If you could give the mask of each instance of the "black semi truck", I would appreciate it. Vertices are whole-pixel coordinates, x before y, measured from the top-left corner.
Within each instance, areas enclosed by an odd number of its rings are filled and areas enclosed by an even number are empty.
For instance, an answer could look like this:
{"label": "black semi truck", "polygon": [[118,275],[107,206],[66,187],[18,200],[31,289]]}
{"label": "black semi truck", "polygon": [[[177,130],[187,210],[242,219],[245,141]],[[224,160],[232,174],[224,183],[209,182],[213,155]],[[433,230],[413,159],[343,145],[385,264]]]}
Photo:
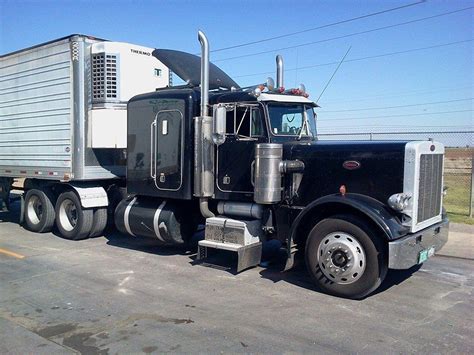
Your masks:
{"label": "black semi truck", "polygon": [[[265,84],[242,88],[221,70],[209,62],[209,44],[203,32],[198,33],[202,51],[201,58],[184,52],[157,49],[151,54],[183,80],[185,85],[162,88],[130,98],[127,108],[126,187],[127,196],[116,206],[114,218],[117,229],[132,236],[153,238],[160,244],[188,244],[199,226],[205,226],[205,238],[198,243],[198,259],[205,259],[210,248],[232,251],[238,254],[238,272],[256,265],[261,261],[262,245],[276,239],[287,252],[286,270],[291,268],[297,255],[304,255],[308,271],[317,286],[327,293],[350,298],[361,298],[371,293],[382,283],[388,269],[407,269],[424,262],[447,242],[449,223],[442,206],[444,146],[435,141],[322,141],[317,138],[315,110],[318,106],[309,99],[303,85],[295,89],[284,89],[282,57],[277,56],[276,84],[269,78]],[[74,207],[58,216],[69,219],[71,229],[82,228],[82,212],[86,210],[77,199],[69,198]],[[48,196],[55,199],[53,191]]]}

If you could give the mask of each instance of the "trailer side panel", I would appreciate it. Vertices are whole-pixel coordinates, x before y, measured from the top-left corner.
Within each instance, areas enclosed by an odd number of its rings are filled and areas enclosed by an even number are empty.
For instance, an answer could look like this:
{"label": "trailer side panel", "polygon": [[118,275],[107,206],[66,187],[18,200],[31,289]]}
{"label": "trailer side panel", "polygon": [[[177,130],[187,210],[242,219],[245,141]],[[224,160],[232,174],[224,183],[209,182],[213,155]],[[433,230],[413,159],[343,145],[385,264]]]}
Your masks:
{"label": "trailer side panel", "polygon": [[71,50],[69,38],[40,47],[23,51],[2,57],[0,61],[0,176],[13,176],[38,177],[55,179],[62,178],[66,174],[71,174],[72,158],[73,152],[72,131],[73,111]]}

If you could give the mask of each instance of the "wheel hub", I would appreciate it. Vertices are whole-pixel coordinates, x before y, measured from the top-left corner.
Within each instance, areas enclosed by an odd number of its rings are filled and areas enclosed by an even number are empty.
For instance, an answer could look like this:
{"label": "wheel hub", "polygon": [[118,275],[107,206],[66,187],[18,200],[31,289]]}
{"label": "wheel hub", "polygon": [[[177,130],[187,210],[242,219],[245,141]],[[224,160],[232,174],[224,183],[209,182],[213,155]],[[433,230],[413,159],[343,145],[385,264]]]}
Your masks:
{"label": "wheel hub", "polygon": [[78,220],[77,208],[73,202],[66,198],[61,204],[59,210],[59,216],[60,222],[63,228],[68,231],[72,231],[76,227]]}
{"label": "wheel hub", "polygon": [[37,224],[41,221],[43,213],[43,206],[40,199],[36,196],[33,196],[29,199],[26,210],[30,221],[35,224]]}
{"label": "wheel hub", "polygon": [[323,238],[318,248],[318,263],[319,267],[325,276],[332,281],[341,284],[349,284],[355,282],[361,277],[365,270],[366,259],[364,250],[355,237],[344,232],[335,232],[327,235]]}

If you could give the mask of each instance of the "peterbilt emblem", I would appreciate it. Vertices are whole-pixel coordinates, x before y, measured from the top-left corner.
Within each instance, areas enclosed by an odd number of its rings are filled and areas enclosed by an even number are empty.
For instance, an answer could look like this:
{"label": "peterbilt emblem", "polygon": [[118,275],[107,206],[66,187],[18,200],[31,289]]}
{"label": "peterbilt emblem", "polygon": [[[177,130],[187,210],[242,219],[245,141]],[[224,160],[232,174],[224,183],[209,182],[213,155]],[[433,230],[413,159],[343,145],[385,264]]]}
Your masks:
{"label": "peterbilt emblem", "polygon": [[348,170],[355,170],[360,168],[361,167],[361,163],[357,161],[353,160],[349,160],[351,161],[346,161],[343,163],[343,167]]}

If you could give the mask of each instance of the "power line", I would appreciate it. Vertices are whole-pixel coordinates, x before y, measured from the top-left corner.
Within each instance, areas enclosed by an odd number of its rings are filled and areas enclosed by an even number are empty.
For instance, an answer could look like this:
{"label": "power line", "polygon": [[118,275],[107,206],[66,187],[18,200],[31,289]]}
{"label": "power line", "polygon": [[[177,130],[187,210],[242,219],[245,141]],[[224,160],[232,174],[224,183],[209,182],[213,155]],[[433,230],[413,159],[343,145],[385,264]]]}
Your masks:
{"label": "power line", "polygon": [[297,45],[285,47],[242,55],[231,57],[215,60],[213,60],[214,63],[217,62],[232,60],[246,57],[255,56],[268,53],[272,53],[278,51],[297,48],[310,45],[327,42],[359,35],[392,28],[423,21],[448,15],[472,9],[474,6],[456,10],[442,13],[435,15],[421,18],[400,23],[395,24],[362,31],[352,33],[340,36],[329,38],[321,40],[309,42]]}
{"label": "power line", "polygon": [[372,100],[375,98],[395,98],[411,96],[417,95],[436,94],[447,91],[458,91],[462,90],[471,89],[472,91],[473,85],[472,85],[446,87],[446,86],[436,88],[432,88],[429,90],[424,89],[412,90],[401,91],[388,93],[386,94],[368,95],[361,97],[352,97],[349,101],[346,97],[342,98],[337,98],[329,100],[324,101],[325,104],[332,103],[340,103],[342,100],[344,103],[353,102],[359,102],[363,101]]}
{"label": "power line", "polygon": [[455,111],[434,112],[416,113],[396,115],[372,116],[370,117],[360,117],[338,118],[318,118],[318,122],[323,122],[342,121],[365,120],[371,120],[375,118],[387,118],[404,117],[421,116],[442,115],[446,114],[453,113],[472,112],[474,110],[459,110]]}
{"label": "power line", "polygon": [[427,0],[422,0],[417,2],[388,9],[372,13],[335,22],[319,26],[286,34],[270,37],[264,39],[243,43],[236,45],[220,48],[215,50],[211,50],[211,52],[218,52],[242,47],[261,43],[277,39],[283,38],[317,30],[342,24],[359,20],[374,16],[380,15],[386,13],[391,12],[410,7],[418,5],[423,3]]}
{"label": "power line", "polygon": [[438,104],[450,103],[454,102],[467,101],[473,100],[473,98],[465,98],[463,99],[459,99],[443,101],[430,102],[426,103],[421,103],[404,105],[390,106],[381,107],[363,108],[357,109],[341,110],[325,111],[322,112],[326,113],[334,113],[343,112],[364,111],[373,110],[390,109],[406,107],[410,107],[427,105]]}
{"label": "power line", "polygon": [[[362,132],[367,132],[363,130],[370,129],[398,129],[402,128],[417,129],[436,129],[441,128],[448,129],[472,129],[472,126],[466,125],[453,125],[443,126],[423,125],[411,126],[413,125],[407,126],[408,125],[401,126],[379,125],[365,125],[361,126],[342,126],[346,130],[358,130]],[[340,132],[341,127],[336,127],[331,129],[327,128],[319,128],[317,132],[321,134],[322,131],[327,133]],[[387,133],[385,132],[378,132],[381,133]],[[375,131],[371,133],[376,133]],[[386,132],[389,133],[391,132]]]}
{"label": "power line", "polygon": [[[463,40],[436,45],[411,49],[400,51],[393,52],[370,56],[363,57],[350,59],[344,62],[353,62],[370,59],[396,55],[413,52],[425,50],[442,47],[454,45],[468,42],[472,42],[474,39]],[[318,67],[332,65],[340,63],[338,62],[326,62],[328,63],[323,63],[306,66],[296,68],[286,69],[286,71],[304,70],[307,69]],[[261,75],[270,74],[274,72],[259,72],[261,73],[256,73],[237,76],[232,76],[235,78],[247,77]]]}
{"label": "power line", "polygon": [[409,114],[389,115],[379,116],[363,117],[341,118],[328,118],[318,119],[318,122],[323,122],[342,121],[351,120],[349,121],[356,120],[365,120],[369,119],[386,118],[409,117],[416,116],[437,115],[444,114],[458,113],[471,112],[474,110],[471,109],[467,110],[463,110],[447,111],[441,112],[419,113]]}

